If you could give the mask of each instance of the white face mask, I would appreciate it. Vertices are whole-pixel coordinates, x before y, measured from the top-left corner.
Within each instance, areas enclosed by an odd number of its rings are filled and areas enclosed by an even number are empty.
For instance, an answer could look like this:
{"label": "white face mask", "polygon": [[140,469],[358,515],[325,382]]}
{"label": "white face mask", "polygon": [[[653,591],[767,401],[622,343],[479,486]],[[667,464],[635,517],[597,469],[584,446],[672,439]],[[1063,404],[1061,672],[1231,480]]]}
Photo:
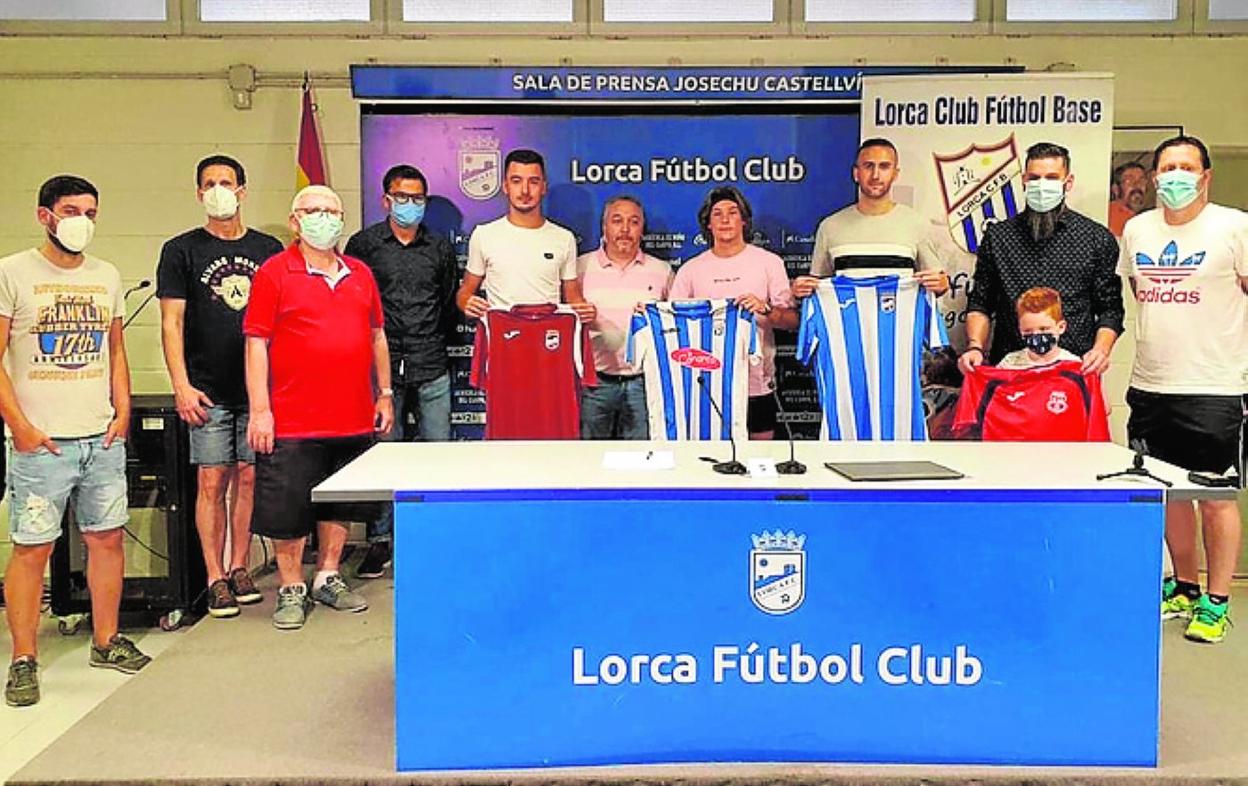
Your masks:
{"label": "white face mask", "polygon": [[73,253],[80,253],[88,246],[94,236],[95,224],[91,219],[83,214],[69,217],[59,218],[54,233],[57,240],[63,247]]}
{"label": "white face mask", "polygon": [[204,191],[202,199],[203,205],[208,216],[214,219],[227,219],[233,217],[238,212],[239,202],[235,190],[218,184]]}

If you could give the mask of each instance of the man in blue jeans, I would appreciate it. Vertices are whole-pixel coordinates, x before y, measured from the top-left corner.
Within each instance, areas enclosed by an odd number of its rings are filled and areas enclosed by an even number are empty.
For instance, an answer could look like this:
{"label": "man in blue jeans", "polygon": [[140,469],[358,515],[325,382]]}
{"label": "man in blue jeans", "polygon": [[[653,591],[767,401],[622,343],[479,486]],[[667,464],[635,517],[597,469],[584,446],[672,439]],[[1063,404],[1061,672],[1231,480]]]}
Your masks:
{"label": "man in blue jeans", "polygon": [[[383,177],[382,204],[388,217],[356,233],[348,242],[344,252],[363,261],[372,270],[380,290],[390,354],[395,426],[380,438],[386,441],[447,441],[450,433],[450,386],[447,364],[447,343],[458,316],[453,301],[457,285],[456,257],[448,240],[422,225],[429,196],[426,177],[412,165],[400,164],[389,169]],[[391,560],[393,509],[388,505],[380,517],[368,525],[369,550],[357,568],[358,578],[379,578]],[[415,423],[409,426],[409,414]]]}
{"label": "man in blue jeans", "polygon": [[581,435],[583,439],[647,439],[649,435],[645,386],[641,370],[627,362],[627,338],[632,315],[638,303],[668,299],[673,271],[668,263],[642,252],[640,244],[644,233],[644,210],[638,199],[620,194],[608,200],[603,207],[601,247],[578,257],[578,274],[586,300],[597,307],[597,315],[589,325],[599,386],[584,389],[581,401]]}
{"label": "man in blue jeans", "polygon": [[123,529],[128,519],[125,440],[130,428],[130,381],[122,330],[124,306],[120,273],[110,262],[82,253],[94,235],[99,191],[84,179],[63,174],[47,181],[39,191],[37,217],[46,235],[40,245],[0,260],[0,409],[8,431],[10,498],[9,524],[13,550],[4,578],[5,612],[12,639],[12,657],[4,692],[9,706],[31,706],[40,700],[36,641],[44,573],[69,505],[88,552],[87,580],[91,595],[93,638],[88,664],[133,674],[151,661],[117,630],[124,574]]}

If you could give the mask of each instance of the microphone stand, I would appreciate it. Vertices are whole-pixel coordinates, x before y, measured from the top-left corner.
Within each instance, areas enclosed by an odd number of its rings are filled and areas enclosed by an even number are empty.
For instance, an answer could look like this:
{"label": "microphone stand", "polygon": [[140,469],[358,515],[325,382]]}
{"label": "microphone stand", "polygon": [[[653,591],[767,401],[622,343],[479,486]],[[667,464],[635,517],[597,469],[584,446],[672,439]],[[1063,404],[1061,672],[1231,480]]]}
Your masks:
{"label": "microphone stand", "polygon": [[776,464],[776,471],[780,474],[804,474],[807,470],[806,465],[796,460],[795,455],[795,442],[787,416],[776,390],[773,386],[771,393],[777,405],[778,411],[784,418],[784,425],[790,448],[790,459]]}
{"label": "microphone stand", "polygon": [[[712,469],[720,474],[737,475],[747,475],[747,468],[737,460],[737,452],[731,423],[727,421],[722,411],[708,389],[703,375],[699,373],[696,378],[697,382],[723,424],[728,424],[728,432],[731,449],[731,460],[724,462],[714,463]],[[702,460],[713,461],[715,460],[704,456]]]}
{"label": "microphone stand", "polygon": [[1119,471],[1097,475],[1096,479],[1100,481],[1118,477],[1130,476],[1141,477],[1153,480],[1160,483],[1168,488],[1174,486],[1171,482],[1157,476],[1144,467],[1144,461],[1145,451],[1143,447],[1138,445],[1133,445],[1134,454],[1131,467]]}
{"label": "microphone stand", "polygon": [[[156,291],[152,291],[140,304],[123,322],[122,329],[125,330],[144,309],[156,295]],[[122,299],[133,293],[151,286],[151,280],[143,280],[137,285],[126,291]]]}

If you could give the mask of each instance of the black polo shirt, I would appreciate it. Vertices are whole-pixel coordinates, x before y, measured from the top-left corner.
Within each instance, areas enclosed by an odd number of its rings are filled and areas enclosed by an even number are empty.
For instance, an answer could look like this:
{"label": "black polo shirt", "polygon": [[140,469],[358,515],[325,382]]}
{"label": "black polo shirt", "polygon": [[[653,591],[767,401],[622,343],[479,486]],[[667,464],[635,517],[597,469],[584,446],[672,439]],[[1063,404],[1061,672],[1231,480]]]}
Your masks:
{"label": "black polo shirt", "polygon": [[410,245],[404,245],[394,234],[387,219],[361,230],[349,239],[344,254],[360,259],[372,270],[380,291],[392,367],[397,372],[402,360],[403,378],[395,377],[394,384],[427,382],[440,376],[447,371],[447,345],[456,317],[454,298],[457,282],[456,258],[449,240],[421,226],[415,239]]}
{"label": "black polo shirt", "polygon": [[989,225],[979,246],[973,286],[968,295],[968,309],[988,315],[993,320],[993,336],[988,361],[995,364],[1007,353],[1024,347],[1018,327],[1015,304],[1022,293],[1033,287],[1049,287],[1060,293],[1067,330],[1058,343],[1080,357],[1091,349],[1098,329],[1104,327],[1121,334],[1125,325],[1121,278],[1117,275],[1118,243],[1107,228],[1066,207],[1057,221],[1054,235],[1041,242],[1034,241],[1027,226],[1025,211],[1010,219]]}

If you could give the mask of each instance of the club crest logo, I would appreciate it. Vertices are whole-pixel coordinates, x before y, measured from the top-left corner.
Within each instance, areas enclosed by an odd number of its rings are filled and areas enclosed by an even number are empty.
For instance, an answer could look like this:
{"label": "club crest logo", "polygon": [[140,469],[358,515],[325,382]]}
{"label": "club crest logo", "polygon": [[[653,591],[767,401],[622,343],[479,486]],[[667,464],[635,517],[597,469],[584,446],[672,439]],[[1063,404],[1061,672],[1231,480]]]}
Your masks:
{"label": "club crest logo", "polygon": [[561,338],[559,332],[556,330],[546,330],[544,338],[544,345],[546,350],[551,351],[558,350],[561,345]]}
{"label": "club crest logo", "polygon": [[994,145],[984,146],[973,144],[961,151],[947,155],[935,154],[934,159],[952,239],[965,251],[975,254],[987,226],[994,222],[1015,216],[1019,212],[1017,196],[1022,190],[1022,169],[1014,134]]}
{"label": "club crest logo", "polygon": [[1050,396],[1046,404],[1046,408],[1055,415],[1059,415],[1065,412],[1068,408],[1067,394],[1063,391],[1053,391]]}
{"label": "club crest logo", "polygon": [[776,615],[787,614],[797,609],[804,600],[806,564],[806,554],[804,550],[806,535],[799,535],[791,530],[785,533],[778,529],[772,534],[765,530],[760,534],[751,536],[753,544],[750,554],[750,568],[749,583],[751,599],[755,606],[767,614]]}
{"label": "club crest logo", "polygon": [[490,199],[499,192],[501,184],[501,158],[498,140],[492,136],[471,137],[462,141],[458,155],[459,185],[462,193],[471,199],[482,201]]}
{"label": "club crest logo", "polygon": [[1206,251],[1198,251],[1179,262],[1179,251],[1176,241],[1170,241],[1155,262],[1145,253],[1135,253],[1135,261],[1141,276],[1157,284],[1179,284],[1197,272],[1206,255]]}
{"label": "club crest logo", "polygon": [[891,313],[895,311],[896,307],[896,296],[892,294],[882,294],[880,297],[880,308],[882,313]]}

